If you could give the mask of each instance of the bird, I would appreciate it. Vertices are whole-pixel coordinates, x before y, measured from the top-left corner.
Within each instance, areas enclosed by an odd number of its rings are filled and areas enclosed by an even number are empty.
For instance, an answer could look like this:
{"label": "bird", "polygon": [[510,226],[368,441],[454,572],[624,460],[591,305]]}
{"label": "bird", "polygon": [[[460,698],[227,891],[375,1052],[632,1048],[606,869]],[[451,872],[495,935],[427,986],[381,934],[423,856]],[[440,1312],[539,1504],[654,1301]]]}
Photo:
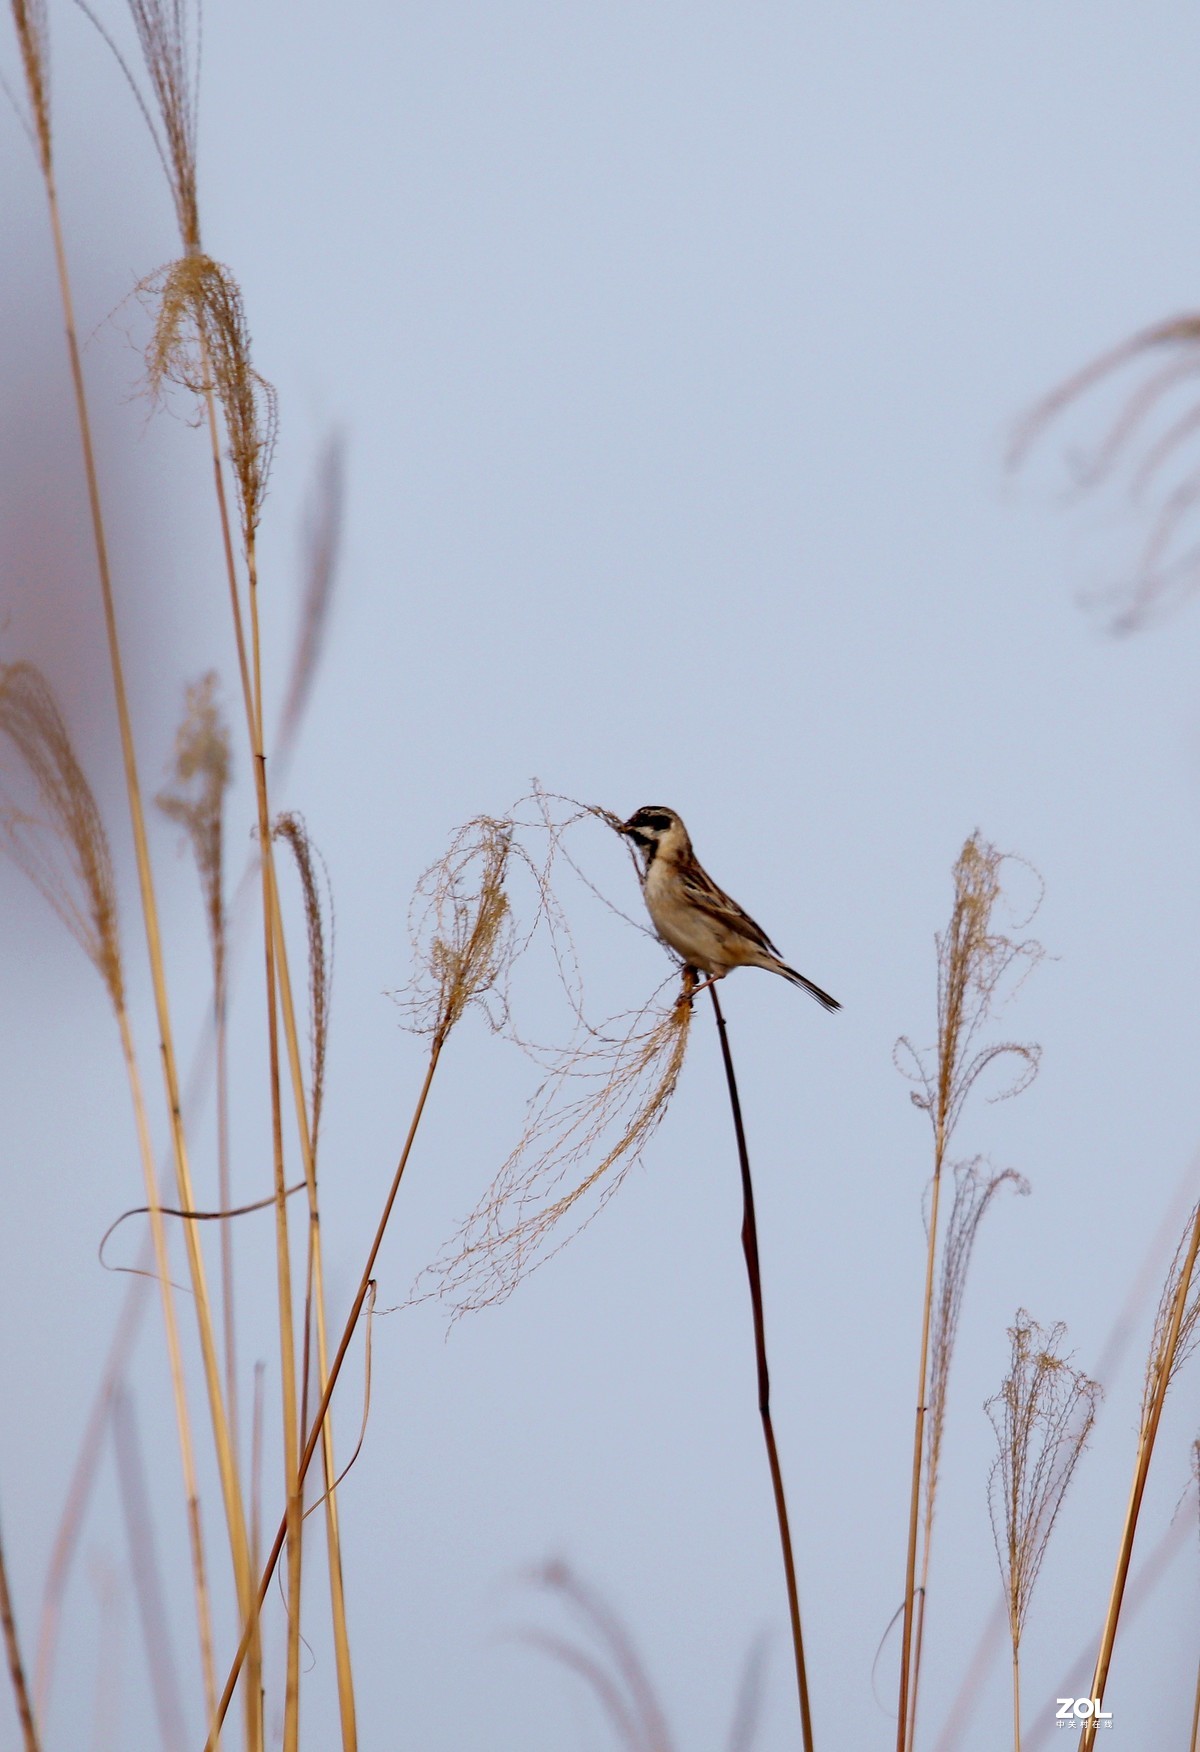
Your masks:
{"label": "bird", "polygon": [[671,808],[644,805],[617,829],[642,853],[641,885],[647,909],[658,936],[682,959],[686,967],[707,975],[706,985],[722,978],[737,966],[753,966],[772,971],[807,991],[830,1012],[842,1007],[833,997],[785,963],[766,933],[712,880],[697,859],[682,819]]}

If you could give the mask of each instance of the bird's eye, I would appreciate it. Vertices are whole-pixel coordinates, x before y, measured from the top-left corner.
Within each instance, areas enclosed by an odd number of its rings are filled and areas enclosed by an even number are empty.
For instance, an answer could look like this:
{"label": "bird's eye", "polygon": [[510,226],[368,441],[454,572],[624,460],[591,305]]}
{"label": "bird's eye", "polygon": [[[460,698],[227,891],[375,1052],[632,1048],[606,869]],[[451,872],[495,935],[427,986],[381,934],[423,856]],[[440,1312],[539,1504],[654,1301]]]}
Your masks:
{"label": "bird's eye", "polygon": [[672,818],[667,812],[656,810],[647,810],[639,813],[635,820],[638,826],[653,834],[663,834],[669,831],[672,825]]}

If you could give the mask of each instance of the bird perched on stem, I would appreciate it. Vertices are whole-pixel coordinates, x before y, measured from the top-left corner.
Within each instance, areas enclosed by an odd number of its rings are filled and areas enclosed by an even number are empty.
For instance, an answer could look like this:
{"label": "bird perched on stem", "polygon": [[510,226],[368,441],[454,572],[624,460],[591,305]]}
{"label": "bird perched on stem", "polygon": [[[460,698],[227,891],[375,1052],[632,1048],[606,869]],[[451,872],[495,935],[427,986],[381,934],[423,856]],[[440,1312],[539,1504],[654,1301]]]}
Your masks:
{"label": "bird perched on stem", "polygon": [[696,858],[685,825],[675,812],[662,806],[644,806],[618,828],[642,853],[641,883],[649,915],[660,938],[683,959],[685,966],[708,975],[707,984],[721,978],[737,966],[755,966],[780,974],[807,991],[829,1011],[841,1008],[835,999],[785,963],[766,934],[708,875]]}

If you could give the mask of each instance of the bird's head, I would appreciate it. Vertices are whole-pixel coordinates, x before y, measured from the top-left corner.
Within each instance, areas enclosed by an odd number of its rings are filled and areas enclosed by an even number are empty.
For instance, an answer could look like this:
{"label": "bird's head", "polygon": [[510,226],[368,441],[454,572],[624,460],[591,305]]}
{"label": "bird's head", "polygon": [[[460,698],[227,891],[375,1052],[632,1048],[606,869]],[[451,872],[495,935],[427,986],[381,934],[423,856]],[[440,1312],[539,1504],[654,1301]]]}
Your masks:
{"label": "bird's head", "polygon": [[643,806],[624,823],[620,830],[643,853],[646,870],[662,852],[675,853],[689,846],[688,837],[682,821],[675,812],[662,806]]}

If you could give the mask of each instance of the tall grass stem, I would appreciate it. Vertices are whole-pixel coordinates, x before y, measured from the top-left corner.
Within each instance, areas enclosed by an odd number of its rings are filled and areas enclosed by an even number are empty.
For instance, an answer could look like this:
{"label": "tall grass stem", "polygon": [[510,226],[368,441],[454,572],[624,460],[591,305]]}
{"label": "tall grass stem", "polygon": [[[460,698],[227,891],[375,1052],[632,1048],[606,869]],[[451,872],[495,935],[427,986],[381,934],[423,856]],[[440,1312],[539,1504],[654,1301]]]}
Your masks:
{"label": "tall grass stem", "polygon": [[[445,1033],[439,1032],[434,1038],[424,1078],[402,1150],[351,1307],[297,1469],[297,1490],[301,1490],[327,1418],[333,1393],[371,1285],[374,1267],[398,1192],[412,1150],[444,1043]],[[217,1739],[240,1675],[287,1534],[288,1514],[284,1513],[261,1576],[255,1601],[246,1622],[203,1752],[215,1752]]]}
{"label": "tall grass stem", "polygon": [[721,1047],[736,1138],[743,1194],[742,1243],[752,1304],[757,1374],[758,1401],[773,1489],[786,1582],[804,1752],[813,1752],[813,1734],[797,1581],[784,1486],[770,1408],[770,1386],[765,1334],[765,1323],[752,1178],[736,1076],[724,1018],[714,983],[709,986]]}
{"label": "tall grass stem", "polygon": [[0,1543],[0,1631],[3,1635],[9,1671],[24,1742],[24,1752],[39,1752],[39,1740],[22,1660],[2,1543]]}

